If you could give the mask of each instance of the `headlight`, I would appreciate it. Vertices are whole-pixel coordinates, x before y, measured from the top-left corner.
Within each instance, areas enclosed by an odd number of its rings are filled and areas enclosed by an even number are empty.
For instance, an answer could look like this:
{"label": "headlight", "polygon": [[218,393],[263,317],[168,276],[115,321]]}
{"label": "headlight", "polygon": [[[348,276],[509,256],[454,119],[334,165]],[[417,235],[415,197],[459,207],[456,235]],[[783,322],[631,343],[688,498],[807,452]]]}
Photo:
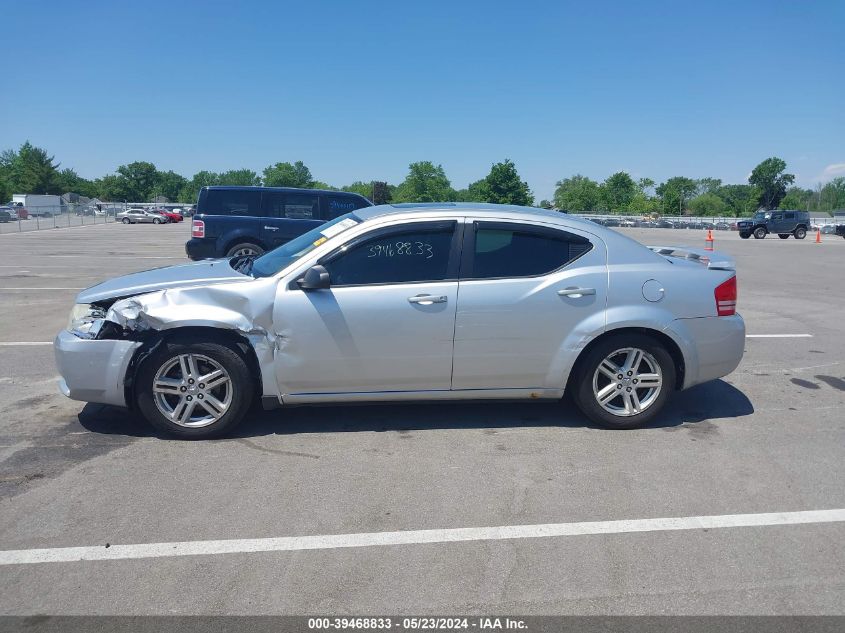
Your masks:
{"label": "headlight", "polygon": [[90,304],[76,304],[71,311],[67,328],[70,332],[82,338],[96,338],[105,317],[105,311],[100,307]]}

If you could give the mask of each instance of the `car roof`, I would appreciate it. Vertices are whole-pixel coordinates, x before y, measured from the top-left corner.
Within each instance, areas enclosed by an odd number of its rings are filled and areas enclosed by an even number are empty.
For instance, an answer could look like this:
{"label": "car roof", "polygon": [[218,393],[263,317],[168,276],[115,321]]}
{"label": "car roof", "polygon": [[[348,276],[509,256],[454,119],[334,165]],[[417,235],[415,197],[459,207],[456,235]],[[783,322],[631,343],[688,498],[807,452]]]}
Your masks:
{"label": "car roof", "polygon": [[526,206],[468,202],[440,202],[436,203],[404,203],[380,205],[357,210],[354,213],[363,220],[381,216],[409,214],[429,215],[434,214],[452,215],[456,214],[501,219],[511,219],[518,220],[533,219],[537,221],[571,226],[576,225],[591,230],[598,225],[583,218],[566,214],[561,212]]}
{"label": "car roof", "polygon": [[250,190],[269,191],[290,193],[309,192],[347,196],[353,196],[366,199],[363,195],[353,192],[320,189],[312,189],[289,187],[257,186],[221,185],[210,185],[202,188],[209,190]]}

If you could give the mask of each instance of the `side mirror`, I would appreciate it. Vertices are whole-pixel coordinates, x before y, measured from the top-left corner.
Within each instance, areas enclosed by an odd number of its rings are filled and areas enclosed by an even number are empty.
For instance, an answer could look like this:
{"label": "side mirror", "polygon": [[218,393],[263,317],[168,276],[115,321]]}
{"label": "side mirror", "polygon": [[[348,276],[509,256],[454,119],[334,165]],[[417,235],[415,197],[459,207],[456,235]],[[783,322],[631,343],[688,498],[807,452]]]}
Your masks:
{"label": "side mirror", "polygon": [[315,265],[308,269],[302,277],[296,280],[296,282],[302,290],[307,290],[326,289],[330,287],[330,276],[328,271],[321,265]]}

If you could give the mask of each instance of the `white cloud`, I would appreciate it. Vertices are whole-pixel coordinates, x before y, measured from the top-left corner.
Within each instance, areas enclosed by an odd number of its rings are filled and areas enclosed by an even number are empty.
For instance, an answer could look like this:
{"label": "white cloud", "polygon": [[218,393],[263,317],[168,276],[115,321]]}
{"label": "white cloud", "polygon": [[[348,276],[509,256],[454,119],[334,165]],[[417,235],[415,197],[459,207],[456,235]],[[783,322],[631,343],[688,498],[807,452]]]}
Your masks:
{"label": "white cloud", "polygon": [[841,163],[838,163],[827,165],[819,176],[815,180],[819,182],[826,182],[840,176],[845,176],[845,162]]}

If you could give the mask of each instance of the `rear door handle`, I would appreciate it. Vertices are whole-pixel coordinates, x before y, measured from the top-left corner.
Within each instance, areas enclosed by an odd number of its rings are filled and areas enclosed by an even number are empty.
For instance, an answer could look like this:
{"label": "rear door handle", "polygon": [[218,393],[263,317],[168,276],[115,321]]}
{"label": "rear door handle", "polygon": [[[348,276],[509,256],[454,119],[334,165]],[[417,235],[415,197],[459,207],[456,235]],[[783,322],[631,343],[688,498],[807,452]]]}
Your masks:
{"label": "rear door handle", "polygon": [[280,227],[266,226],[266,224],[263,228],[266,230],[274,231],[278,231]]}
{"label": "rear door handle", "polygon": [[577,298],[584,296],[591,295],[596,295],[596,288],[587,288],[569,287],[564,289],[556,291],[559,296],[567,296]]}
{"label": "rear door handle", "polygon": [[443,295],[438,296],[421,294],[414,296],[408,298],[408,301],[413,304],[428,305],[436,303],[447,303],[447,296]]}

